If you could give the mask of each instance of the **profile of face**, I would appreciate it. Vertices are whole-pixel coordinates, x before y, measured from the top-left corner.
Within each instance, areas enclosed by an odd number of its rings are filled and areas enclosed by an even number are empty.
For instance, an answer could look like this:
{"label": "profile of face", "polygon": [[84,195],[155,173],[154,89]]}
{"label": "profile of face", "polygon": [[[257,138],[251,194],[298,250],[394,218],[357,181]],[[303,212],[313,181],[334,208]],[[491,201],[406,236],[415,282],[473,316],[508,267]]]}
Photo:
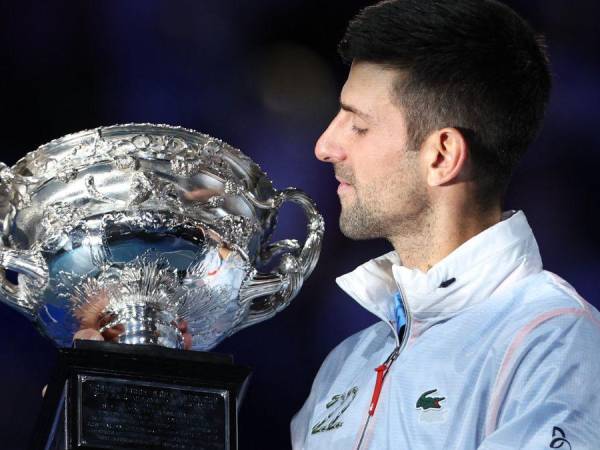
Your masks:
{"label": "profile of face", "polygon": [[355,62],[351,67],[348,78],[343,87],[340,97],[340,110],[316,143],[315,154],[319,160],[333,164],[336,178],[339,182],[338,193],[341,204],[340,227],[343,234],[352,239],[390,238],[412,234],[416,227],[421,227],[425,216],[430,208],[424,172],[419,161],[419,152],[409,147],[405,115],[395,101],[394,83],[399,75],[397,71],[373,63]]}

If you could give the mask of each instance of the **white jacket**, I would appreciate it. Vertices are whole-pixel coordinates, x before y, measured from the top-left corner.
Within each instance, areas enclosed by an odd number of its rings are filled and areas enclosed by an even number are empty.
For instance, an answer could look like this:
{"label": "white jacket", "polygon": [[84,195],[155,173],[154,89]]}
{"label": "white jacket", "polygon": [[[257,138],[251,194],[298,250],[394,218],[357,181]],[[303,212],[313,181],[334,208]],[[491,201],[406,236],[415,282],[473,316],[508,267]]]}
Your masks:
{"label": "white jacket", "polygon": [[[401,266],[394,252],[370,261],[337,280],[339,286],[365,308],[380,318],[380,322],[346,339],[329,354],[315,378],[310,395],[291,423],[293,450],[410,449],[417,450],[528,449],[600,450],[600,314],[577,294],[573,288],[554,274],[544,271],[536,242],[523,212],[516,212],[463,244],[426,273]],[[407,321],[402,338],[397,334],[394,296],[400,292]],[[379,399],[372,413],[378,374],[382,377]]]}

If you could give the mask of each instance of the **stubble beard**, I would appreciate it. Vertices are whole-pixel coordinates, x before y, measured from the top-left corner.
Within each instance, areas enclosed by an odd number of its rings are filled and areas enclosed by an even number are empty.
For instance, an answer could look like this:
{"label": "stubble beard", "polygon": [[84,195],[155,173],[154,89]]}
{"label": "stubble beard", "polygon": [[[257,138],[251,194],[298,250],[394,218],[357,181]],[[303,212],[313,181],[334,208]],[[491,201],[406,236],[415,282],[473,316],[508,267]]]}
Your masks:
{"label": "stubble beard", "polygon": [[342,206],[339,221],[340,229],[343,234],[350,239],[359,240],[372,239],[385,237],[385,229],[379,216],[374,209],[374,205],[367,199],[357,196],[356,187],[354,184],[355,193],[355,197],[352,204],[342,202]]}
{"label": "stubble beard", "polygon": [[342,207],[339,222],[341,232],[347,237],[354,240],[362,240],[384,238],[390,241],[398,239],[413,239],[422,234],[429,228],[427,224],[430,219],[431,206],[427,195],[419,185],[418,180],[408,177],[404,180],[392,179],[367,186],[357,186],[353,175],[339,171],[341,177],[352,182],[353,192],[353,198],[342,199]]}

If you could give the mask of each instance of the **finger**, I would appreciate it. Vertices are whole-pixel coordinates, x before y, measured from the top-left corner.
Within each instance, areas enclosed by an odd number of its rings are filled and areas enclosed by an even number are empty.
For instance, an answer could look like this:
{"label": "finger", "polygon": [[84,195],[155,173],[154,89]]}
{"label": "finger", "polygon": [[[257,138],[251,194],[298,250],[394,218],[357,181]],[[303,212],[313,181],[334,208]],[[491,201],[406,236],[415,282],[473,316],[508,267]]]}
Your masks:
{"label": "finger", "polygon": [[102,333],[104,340],[109,341],[117,341],[119,337],[125,330],[125,329],[124,325],[120,324],[119,324],[115,326],[104,330]]}
{"label": "finger", "polygon": [[112,313],[105,312],[101,312],[97,314],[95,326],[92,328],[100,329],[108,324],[115,319],[115,315]]}
{"label": "finger", "polygon": [[44,397],[46,393],[48,385],[45,385],[42,389],[42,397]]}
{"label": "finger", "polygon": [[184,334],[188,332],[188,322],[182,319],[177,323],[177,327],[182,334]]}
{"label": "finger", "polygon": [[74,334],[73,340],[79,339],[84,340],[90,340],[103,341],[104,339],[100,332],[94,329],[90,328],[80,330]]}

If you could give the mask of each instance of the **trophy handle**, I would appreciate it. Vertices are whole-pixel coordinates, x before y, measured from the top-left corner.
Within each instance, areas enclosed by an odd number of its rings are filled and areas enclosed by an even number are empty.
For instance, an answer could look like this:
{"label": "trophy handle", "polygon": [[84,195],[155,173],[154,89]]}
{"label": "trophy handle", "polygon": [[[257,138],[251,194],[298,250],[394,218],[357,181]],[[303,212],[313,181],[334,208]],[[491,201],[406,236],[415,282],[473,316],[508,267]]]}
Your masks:
{"label": "trophy handle", "polygon": [[11,202],[14,192],[14,186],[13,181],[17,178],[6,164],[0,162],[0,301],[31,317],[35,308],[22,292],[22,286],[17,285],[8,280],[6,276],[6,270],[12,270],[29,278],[33,282],[27,287],[36,289],[44,287],[47,282],[48,274],[47,266],[40,253],[36,251],[21,250],[5,247],[9,241],[7,238],[10,232],[10,226],[15,214],[15,210]]}
{"label": "trophy handle", "polygon": [[11,249],[4,247],[0,247],[0,300],[24,314],[31,316],[34,311],[34,304],[30,303],[24,294],[22,296],[22,290],[20,286],[13,283],[6,278],[6,270],[11,270],[24,275],[32,280],[34,289],[43,288],[47,281],[47,269],[44,261],[39,253],[31,251]]}
{"label": "trophy handle", "polygon": [[296,241],[287,239],[272,243],[265,248],[262,256],[269,259],[276,255],[283,253],[279,264],[276,270],[268,274],[260,273],[256,271],[247,278],[240,291],[240,299],[241,303],[251,302],[249,315],[231,333],[235,332],[246,327],[270,318],[289,305],[291,301],[298,293],[304,281],[312,272],[317,262],[321,248],[324,231],[324,222],[322,216],[318,213],[314,201],[301,190],[294,188],[287,188],[277,194],[274,198],[267,202],[260,202],[251,197],[250,199],[255,206],[266,209],[279,208],[286,200],[297,204],[302,208],[308,220],[306,241],[301,245]]}
{"label": "trophy handle", "polygon": [[14,178],[10,167],[0,161],[0,230],[1,240],[4,241],[4,238],[7,233],[7,223],[11,217],[11,212],[15,212],[12,206],[10,201],[12,196],[12,182]]}

